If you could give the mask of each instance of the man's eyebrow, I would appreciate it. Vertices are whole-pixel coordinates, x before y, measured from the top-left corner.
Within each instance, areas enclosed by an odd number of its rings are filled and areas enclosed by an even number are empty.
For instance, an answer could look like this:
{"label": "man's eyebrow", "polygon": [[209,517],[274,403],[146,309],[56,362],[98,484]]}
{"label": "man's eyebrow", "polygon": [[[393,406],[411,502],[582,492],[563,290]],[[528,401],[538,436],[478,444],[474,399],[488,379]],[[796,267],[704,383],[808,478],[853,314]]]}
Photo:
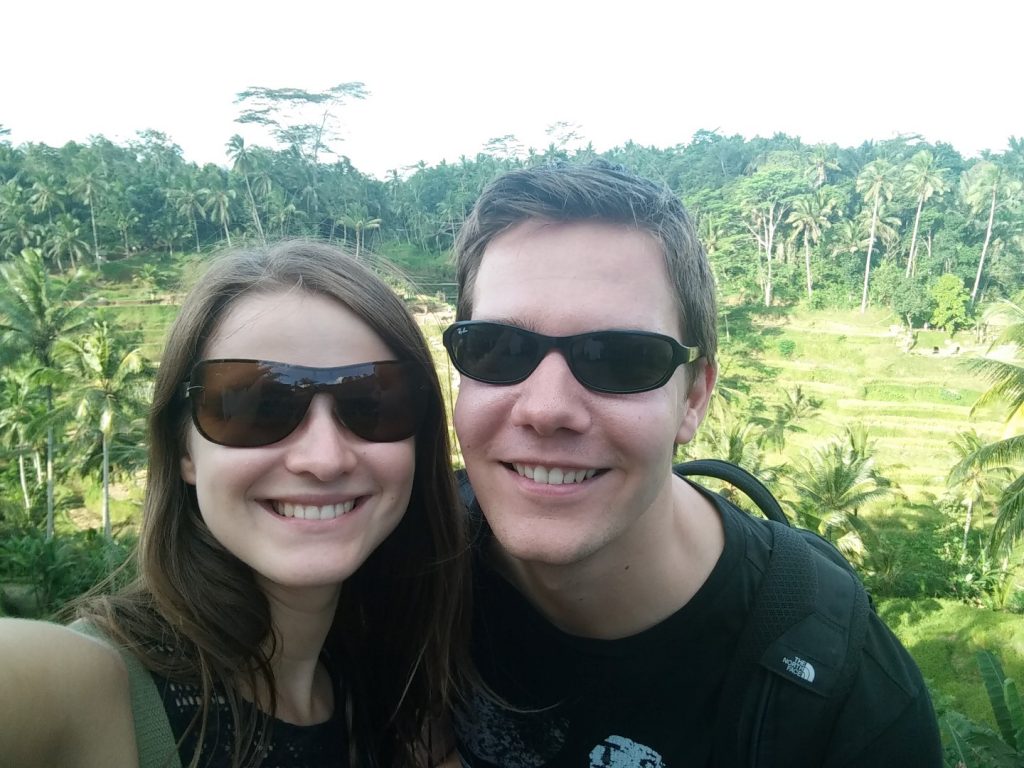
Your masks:
{"label": "man's eyebrow", "polygon": [[531,320],[520,316],[482,316],[474,315],[472,320],[477,321],[483,321],[502,324],[537,333],[540,333],[538,324]]}

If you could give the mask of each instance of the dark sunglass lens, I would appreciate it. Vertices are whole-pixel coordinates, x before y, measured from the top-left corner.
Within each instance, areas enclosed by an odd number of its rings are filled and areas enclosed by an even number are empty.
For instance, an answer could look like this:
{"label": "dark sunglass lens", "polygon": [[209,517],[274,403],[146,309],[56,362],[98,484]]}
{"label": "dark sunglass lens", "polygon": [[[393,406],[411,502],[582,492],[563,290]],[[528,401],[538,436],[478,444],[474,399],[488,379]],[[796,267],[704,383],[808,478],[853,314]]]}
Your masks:
{"label": "dark sunglass lens", "polygon": [[459,339],[461,364],[468,375],[486,382],[498,384],[515,383],[523,380],[535,369],[539,361],[539,352],[537,340],[533,335],[519,328],[494,324],[482,324],[463,327],[467,332]]}
{"label": "dark sunglass lens", "polygon": [[202,435],[216,443],[232,447],[256,447],[274,443],[288,435],[301,422],[310,398],[301,396],[290,387],[276,382],[271,368],[250,361],[225,361],[205,364],[197,367],[199,383],[202,389],[195,392],[194,410],[196,425]]}
{"label": "dark sunglass lens", "polygon": [[593,389],[615,393],[637,392],[655,388],[665,382],[672,371],[673,351],[670,342],[659,337],[633,333],[612,331],[585,335],[578,338],[573,344],[571,352],[573,370],[582,383]]}
{"label": "dark sunglass lens", "polygon": [[353,433],[364,439],[376,442],[392,442],[406,439],[414,435],[417,430],[426,406],[424,386],[413,365],[408,363],[386,362],[376,364],[368,375],[343,382],[335,391],[336,408],[340,419]]}

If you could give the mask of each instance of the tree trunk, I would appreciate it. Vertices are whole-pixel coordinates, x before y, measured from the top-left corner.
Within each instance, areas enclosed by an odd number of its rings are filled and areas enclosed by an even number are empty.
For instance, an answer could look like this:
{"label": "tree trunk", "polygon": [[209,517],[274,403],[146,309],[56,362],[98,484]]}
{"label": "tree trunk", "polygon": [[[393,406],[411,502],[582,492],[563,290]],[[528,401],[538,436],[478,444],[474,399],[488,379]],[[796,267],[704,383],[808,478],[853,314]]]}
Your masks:
{"label": "tree trunk", "polygon": [[194,213],[191,216],[196,246],[196,253],[198,254],[200,251],[200,242],[199,240],[197,223]]}
{"label": "tree trunk", "polygon": [[868,296],[869,280],[871,259],[875,237],[875,233],[877,220],[877,214],[880,203],[880,197],[876,196],[872,215],[868,248],[865,264],[865,270],[862,295],[861,314],[865,314],[868,304]]}
{"label": "tree trunk", "polygon": [[266,245],[266,238],[251,187],[247,174],[243,174],[247,191],[247,195],[249,200],[252,219],[259,237],[262,244]]}
{"label": "tree trunk", "polygon": [[24,452],[19,452],[19,478],[25,506],[26,512],[27,513],[31,511],[31,500],[28,487]]}
{"label": "tree trunk", "polygon": [[993,184],[990,210],[985,239],[980,257],[976,276],[971,295],[971,304],[974,305],[978,291],[984,263],[992,232],[996,202],[997,184]]}
{"label": "tree trunk", "polygon": [[109,441],[107,433],[103,431],[102,436],[103,466],[102,469],[102,517],[105,537],[109,540],[112,538],[112,528],[110,514],[109,470]]}
{"label": "tree trunk", "polygon": [[98,241],[97,230],[94,211],[94,207],[90,195],[88,202],[90,213],[92,231],[94,243],[94,258],[97,265],[102,264],[102,259],[99,253],[98,246]]}
{"label": "tree trunk", "polygon": [[228,247],[231,248],[231,242],[230,234],[226,219],[223,224],[225,235]]}
{"label": "tree trunk", "polygon": [[920,195],[918,203],[913,230],[912,238],[905,275],[907,278],[913,275],[916,252],[916,244],[920,218],[924,200],[924,196]]}
{"label": "tree trunk", "polygon": [[966,552],[968,544],[968,537],[971,529],[973,518],[973,513],[974,499],[970,497],[966,499],[966,511],[963,541],[963,551]]}
{"label": "tree trunk", "polygon": [[811,299],[813,291],[812,284],[811,259],[809,243],[805,232],[804,239],[805,260],[806,278],[806,289],[808,299]]}
{"label": "tree trunk", "polygon": [[[46,474],[47,508],[46,533],[46,540],[51,540],[54,535],[55,514],[53,457],[54,449],[54,437],[53,428],[51,425],[47,430]],[[52,412],[52,403],[48,409]]]}

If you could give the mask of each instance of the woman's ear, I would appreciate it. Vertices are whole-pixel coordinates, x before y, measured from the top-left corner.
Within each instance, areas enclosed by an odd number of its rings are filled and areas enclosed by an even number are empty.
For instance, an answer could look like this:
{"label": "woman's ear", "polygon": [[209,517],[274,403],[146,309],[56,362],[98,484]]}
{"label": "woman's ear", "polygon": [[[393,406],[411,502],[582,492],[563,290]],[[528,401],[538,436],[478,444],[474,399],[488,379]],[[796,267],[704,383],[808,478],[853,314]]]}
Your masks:
{"label": "woman's ear", "polygon": [[196,485],[196,472],[195,465],[189,454],[184,454],[180,461],[180,470],[182,479],[188,484],[192,485]]}

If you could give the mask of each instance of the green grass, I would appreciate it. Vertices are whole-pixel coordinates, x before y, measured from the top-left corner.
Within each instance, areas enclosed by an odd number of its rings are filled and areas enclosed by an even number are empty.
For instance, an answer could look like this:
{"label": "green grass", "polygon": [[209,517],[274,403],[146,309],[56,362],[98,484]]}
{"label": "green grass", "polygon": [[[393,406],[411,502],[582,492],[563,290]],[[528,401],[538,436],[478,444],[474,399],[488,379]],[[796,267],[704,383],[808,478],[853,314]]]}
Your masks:
{"label": "green grass", "polygon": [[895,599],[881,602],[878,607],[879,614],[900,638],[914,658],[933,692],[939,692],[953,699],[953,707],[976,721],[982,721],[995,728],[992,713],[975,660],[975,651],[983,649],[994,651],[999,655],[1006,674],[1020,686],[1024,684],[1024,618],[1016,614],[984,610],[950,600],[930,599],[921,600]]}

